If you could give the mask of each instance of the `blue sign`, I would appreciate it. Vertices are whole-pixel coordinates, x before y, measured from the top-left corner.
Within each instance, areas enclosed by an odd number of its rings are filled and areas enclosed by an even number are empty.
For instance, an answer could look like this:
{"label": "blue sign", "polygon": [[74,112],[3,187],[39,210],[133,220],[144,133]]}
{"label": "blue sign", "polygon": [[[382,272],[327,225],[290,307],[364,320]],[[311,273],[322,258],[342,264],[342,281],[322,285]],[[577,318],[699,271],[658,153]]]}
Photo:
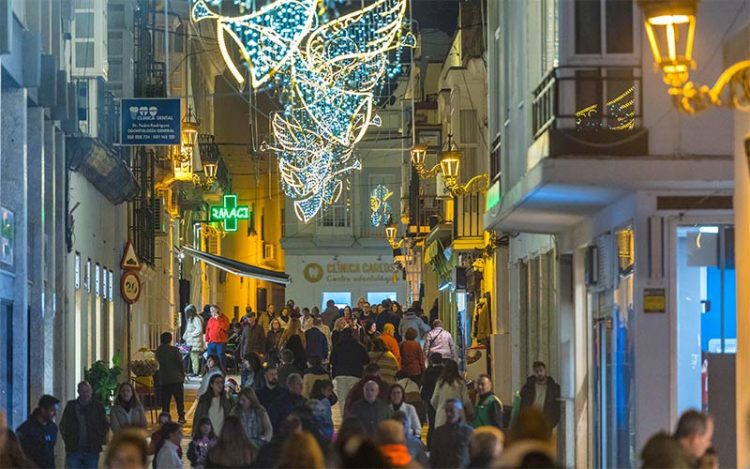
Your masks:
{"label": "blue sign", "polygon": [[137,98],[133,99],[121,99],[121,144],[127,146],[146,145],[150,146],[167,145],[177,145],[181,143],[181,104],[179,98]]}

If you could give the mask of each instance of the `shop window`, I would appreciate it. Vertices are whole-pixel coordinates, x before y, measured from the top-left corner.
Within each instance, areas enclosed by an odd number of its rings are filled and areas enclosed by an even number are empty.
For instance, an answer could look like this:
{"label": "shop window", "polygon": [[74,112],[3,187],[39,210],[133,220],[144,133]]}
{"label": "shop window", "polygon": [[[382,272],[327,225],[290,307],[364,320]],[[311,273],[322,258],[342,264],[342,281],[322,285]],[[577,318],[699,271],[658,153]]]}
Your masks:
{"label": "shop window", "polygon": [[389,299],[392,301],[397,301],[397,296],[396,292],[367,292],[367,301],[372,305],[380,304],[383,300]]}
{"label": "shop window", "polygon": [[321,307],[323,311],[326,307],[328,300],[333,300],[336,307],[341,308],[351,305],[351,292],[322,292]]}

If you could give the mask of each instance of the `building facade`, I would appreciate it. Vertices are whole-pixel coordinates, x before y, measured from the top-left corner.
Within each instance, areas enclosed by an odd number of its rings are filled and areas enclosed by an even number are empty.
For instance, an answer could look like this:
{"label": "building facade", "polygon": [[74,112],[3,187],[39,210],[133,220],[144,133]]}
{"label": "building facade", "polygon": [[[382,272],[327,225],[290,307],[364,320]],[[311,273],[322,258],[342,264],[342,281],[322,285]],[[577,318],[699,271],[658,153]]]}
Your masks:
{"label": "building facade", "polygon": [[[490,75],[489,114],[495,199],[489,203],[485,223],[509,241],[506,278],[499,282],[509,314],[499,316],[500,327],[510,335],[501,376],[513,392],[522,386],[534,360],[542,360],[562,388],[561,421],[558,427],[558,446],[565,465],[621,467],[636,465],[640,448],[653,433],[673,428],[678,416],[687,408],[708,409],[720,420],[734,420],[734,411],[718,404],[727,397],[721,376],[733,375],[736,332],[731,116],[726,110],[689,120],[672,107],[660,76],[653,72],[638,9],[632,2],[563,2],[553,0],[523,3],[506,1],[488,3],[489,69],[500,71]],[[696,57],[708,57],[719,46],[728,12],[707,8],[703,26],[708,32],[696,46]],[[735,455],[734,449],[720,446],[733,439],[718,427],[714,440],[723,454]],[[698,75],[717,76],[722,64],[708,61]]]}

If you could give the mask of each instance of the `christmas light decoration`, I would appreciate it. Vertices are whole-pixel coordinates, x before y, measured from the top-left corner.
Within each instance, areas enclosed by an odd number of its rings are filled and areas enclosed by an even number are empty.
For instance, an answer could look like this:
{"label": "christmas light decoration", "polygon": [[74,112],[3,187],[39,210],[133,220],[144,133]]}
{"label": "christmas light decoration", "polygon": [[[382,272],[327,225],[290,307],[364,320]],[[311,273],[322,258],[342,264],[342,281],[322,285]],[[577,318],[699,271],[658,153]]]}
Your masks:
{"label": "christmas light decoration", "polygon": [[257,88],[269,83],[276,86],[283,109],[272,117],[273,142],[268,146],[277,156],[284,192],[294,200],[295,213],[301,221],[308,222],[325,206],[337,202],[342,192],[343,178],[352,171],[361,169],[361,163],[355,153],[355,146],[364,136],[370,126],[380,126],[380,119],[374,111],[374,100],[386,77],[393,78],[400,72],[400,64],[390,64],[393,54],[399,54],[404,47],[416,47],[416,39],[412,33],[405,31],[406,0],[377,0],[370,5],[348,14],[332,18],[329,13],[337,0],[276,0],[250,14],[234,17],[222,16],[209,8],[219,0],[197,0],[192,11],[192,21],[216,20],[219,47],[232,74],[241,85],[246,80],[229,54],[226,38],[230,38],[237,47],[249,71],[251,87]]}
{"label": "christmas light decoration", "polygon": [[393,194],[385,185],[379,184],[371,191],[370,197],[371,225],[375,227],[385,225],[392,216],[392,208],[388,200]]}

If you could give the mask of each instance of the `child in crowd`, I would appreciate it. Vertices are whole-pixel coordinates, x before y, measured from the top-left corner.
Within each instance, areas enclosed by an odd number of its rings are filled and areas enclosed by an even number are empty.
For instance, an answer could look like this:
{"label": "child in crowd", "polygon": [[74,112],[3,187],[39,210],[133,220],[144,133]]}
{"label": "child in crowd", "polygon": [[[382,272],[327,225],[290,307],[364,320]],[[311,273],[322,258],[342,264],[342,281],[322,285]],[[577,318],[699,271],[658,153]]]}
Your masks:
{"label": "child in crowd", "polygon": [[199,420],[199,431],[193,438],[189,445],[187,456],[191,464],[192,468],[203,469],[209,449],[214,446],[218,439],[214,432],[210,418],[205,417]]}

